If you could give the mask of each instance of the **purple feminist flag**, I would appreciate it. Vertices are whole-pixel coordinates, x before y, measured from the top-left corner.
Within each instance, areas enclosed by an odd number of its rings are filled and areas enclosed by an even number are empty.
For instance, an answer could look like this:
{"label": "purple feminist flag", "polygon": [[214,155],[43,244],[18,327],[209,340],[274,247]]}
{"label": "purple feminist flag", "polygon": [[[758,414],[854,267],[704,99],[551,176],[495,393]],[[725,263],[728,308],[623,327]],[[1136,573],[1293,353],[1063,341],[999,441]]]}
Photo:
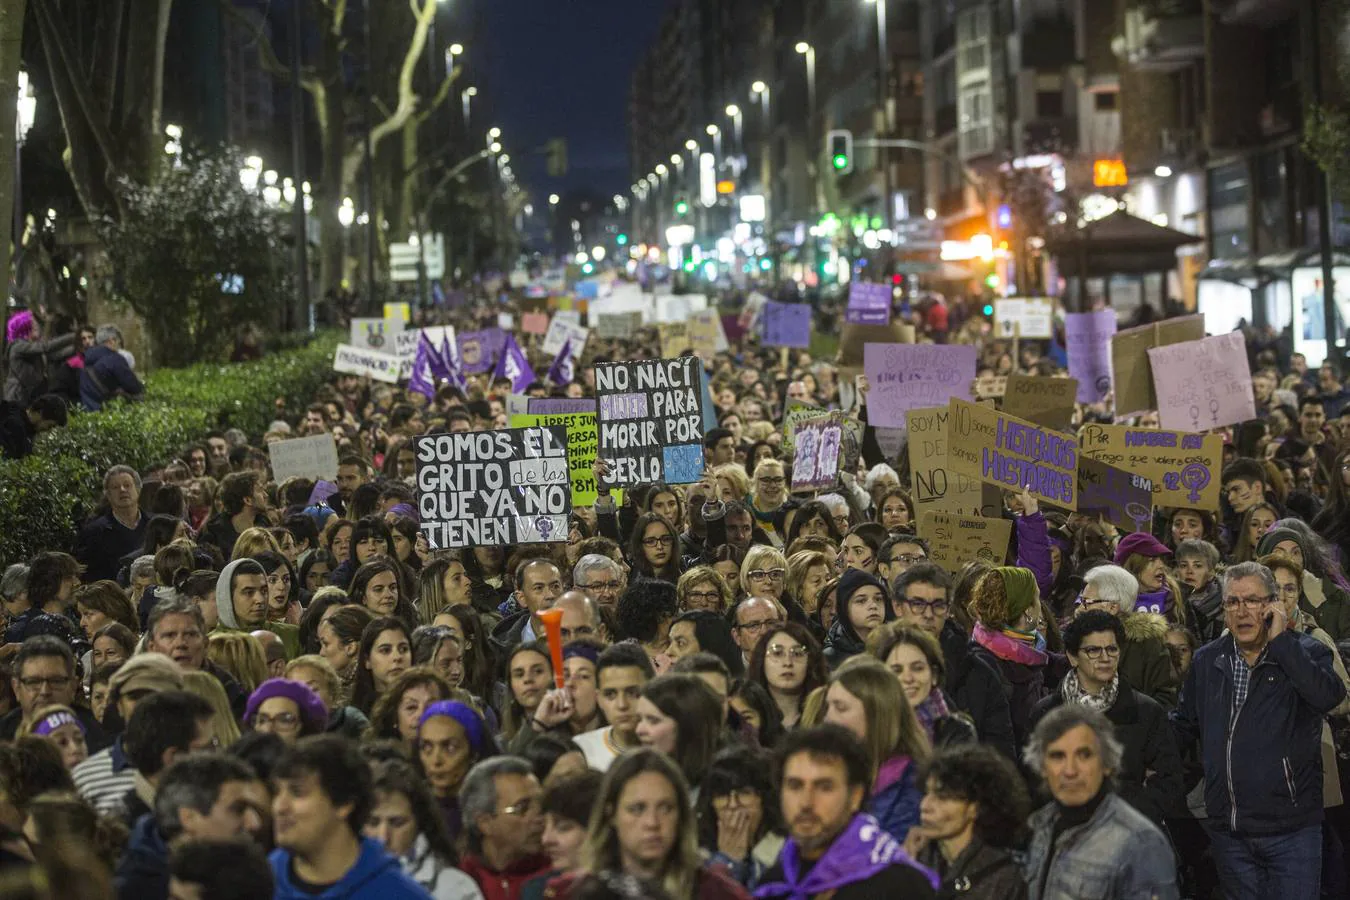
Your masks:
{"label": "purple feminist flag", "polygon": [[524,393],[530,384],[537,380],[526,356],[517,343],[513,334],[508,333],[492,378],[505,378],[511,380],[514,393]]}
{"label": "purple feminist flag", "polygon": [[448,333],[443,339],[440,356],[445,365],[444,379],[458,388],[462,391],[466,388],[467,380],[459,361],[456,345],[451,342]]}
{"label": "purple feminist flag", "polygon": [[571,338],[569,336],[565,341],[547,374],[547,378],[556,385],[563,385],[571,383],[574,377],[574,363]]}
{"label": "purple feminist flag", "polygon": [[424,334],[420,334],[413,364],[408,384],[408,389],[424,395],[429,399],[433,399],[435,395],[435,380],[438,376],[434,361],[436,351]]}

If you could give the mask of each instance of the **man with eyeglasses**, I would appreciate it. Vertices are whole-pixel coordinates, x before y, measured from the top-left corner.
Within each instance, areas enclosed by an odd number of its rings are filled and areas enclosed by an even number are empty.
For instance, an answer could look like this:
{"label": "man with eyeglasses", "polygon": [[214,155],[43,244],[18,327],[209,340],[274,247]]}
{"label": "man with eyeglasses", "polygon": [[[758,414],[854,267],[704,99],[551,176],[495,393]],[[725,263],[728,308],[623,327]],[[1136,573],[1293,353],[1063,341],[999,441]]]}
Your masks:
{"label": "man with eyeglasses", "polygon": [[1063,640],[1072,669],[1061,683],[1059,690],[1039,701],[1028,720],[1032,728],[1047,714],[1063,705],[1075,704],[1102,712],[1114,727],[1114,735],[1124,748],[1118,769],[1114,773],[1118,794],[1133,807],[1162,828],[1164,815],[1174,798],[1184,794],[1180,757],[1164,709],[1157,702],[1122,682],[1117,671],[1125,639],[1124,628],[1118,618],[1100,610],[1082,614],[1064,628]]}
{"label": "man with eyeglasses", "polygon": [[924,630],[938,639],[946,662],[944,693],[951,703],[971,717],[981,741],[993,746],[1014,762],[1018,759],[1009,705],[999,674],[981,657],[972,653],[970,637],[950,615],[951,576],[941,566],[925,561],[909,566],[893,583],[896,615],[901,623]]}
{"label": "man with eyeglasses", "polygon": [[923,540],[912,535],[900,534],[889,538],[883,543],[878,553],[878,574],[888,583],[892,583],[910,567],[928,560],[927,546]]}
{"label": "man with eyeglasses", "polygon": [[615,607],[621,594],[626,587],[626,580],[623,569],[610,558],[600,554],[587,554],[578,560],[573,570],[573,586],[583,591],[601,606]]}
{"label": "man with eyeglasses", "polygon": [[542,789],[529,762],[517,756],[500,756],[479,762],[466,775],[459,797],[467,852],[461,857],[460,868],[477,882],[484,896],[496,900],[519,900],[526,883],[551,869],[550,858],[540,852],[543,828]]}
{"label": "man with eyeglasses", "polygon": [[1332,651],[1312,638],[1290,629],[1284,605],[1278,602],[1278,583],[1268,567],[1249,561],[1227,568],[1222,579],[1224,617],[1229,633],[1197,650],[1171,719],[1183,751],[1198,742],[1204,772],[1205,826],[1225,897],[1242,899],[1280,896],[1284,900],[1315,900],[1319,895],[1322,864],[1322,721],[1346,698],[1346,689],[1332,668]]}
{"label": "man with eyeglasses", "polygon": [[543,628],[537,617],[538,613],[551,607],[554,602],[563,592],[562,576],[557,566],[547,559],[535,558],[522,563],[517,570],[516,583],[518,588],[512,598],[523,608],[519,613],[504,619],[492,630],[491,639],[501,653],[508,653],[521,643],[543,638]]}
{"label": "man with eyeglasses", "polygon": [[766,597],[750,597],[741,601],[735,608],[733,632],[737,644],[741,649],[744,662],[748,670],[750,657],[759,640],[768,629],[783,622],[785,618],[783,608],[775,601]]}
{"label": "man with eyeglasses", "polygon": [[91,754],[103,749],[111,743],[111,738],[83,702],[75,703],[77,685],[74,654],[65,642],[49,635],[38,635],[28,639],[21,644],[13,662],[11,685],[20,707],[0,718],[0,739],[13,740],[21,722],[38,710],[51,705],[71,706],[80,722]]}

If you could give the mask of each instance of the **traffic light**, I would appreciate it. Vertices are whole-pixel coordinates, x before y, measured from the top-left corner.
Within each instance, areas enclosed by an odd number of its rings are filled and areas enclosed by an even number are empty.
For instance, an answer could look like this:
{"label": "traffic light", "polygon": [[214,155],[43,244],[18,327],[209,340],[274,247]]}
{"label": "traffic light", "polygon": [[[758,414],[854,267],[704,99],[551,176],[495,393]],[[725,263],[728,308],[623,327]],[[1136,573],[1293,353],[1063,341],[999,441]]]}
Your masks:
{"label": "traffic light", "polygon": [[837,174],[842,175],[850,173],[853,169],[853,136],[850,130],[833,130],[828,133],[828,150],[831,169]]}
{"label": "traffic light", "polygon": [[627,234],[623,233],[619,233],[617,237],[617,244],[622,247],[627,245],[629,240]]}
{"label": "traffic light", "polygon": [[682,194],[676,196],[675,200],[674,209],[675,215],[682,218],[687,216],[689,212],[689,205],[687,197]]}

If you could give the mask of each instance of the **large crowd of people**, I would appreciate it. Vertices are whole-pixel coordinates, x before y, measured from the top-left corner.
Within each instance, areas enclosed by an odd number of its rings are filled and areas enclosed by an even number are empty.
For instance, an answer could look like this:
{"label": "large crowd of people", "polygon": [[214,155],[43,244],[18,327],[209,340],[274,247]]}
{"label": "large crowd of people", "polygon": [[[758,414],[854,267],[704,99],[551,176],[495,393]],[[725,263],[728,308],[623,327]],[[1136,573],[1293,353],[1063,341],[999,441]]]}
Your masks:
{"label": "large crowd of people", "polygon": [[[1000,515],[1014,523],[1008,558],[937,565],[919,532],[906,449],[888,458],[867,419],[867,391],[834,363],[745,340],[704,361],[718,424],[704,433],[705,474],[692,484],[643,484],[572,509],[565,541],[433,549],[420,527],[414,443],[418,435],[508,428],[512,380],[488,370],[423,392],[340,374],[263,434],[213,430],[145,472],[117,464],[104,473],[102,498],[67,544],[7,564],[0,582],[6,625],[0,682],[0,897],[240,900],[263,898],[753,898],[1066,900],[1348,897],[1345,804],[1350,625],[1350,394],[1333,362],[1311,372],[1300,355],[1250,336],[1256,419],[1225,429],[1220,509],[1155,508],[1152,529],[1127,533],[1096,517],[1043,507],[1029,491],[1002,490]],[[138,393],[112,327],[49,337],[26,312],[8,326],[24,365],[9,371],[5,441],[21,455],[76,402],[94,411],[114,392]],[[793,492],[784,423],[789,402],[848,412],[863,424],[859,449],[827,491]],[[977,345],[980,379],[1064,371],[1052,342],[994,340],[985,321],[938,309],[911,311],[921,340]],[[529,397],[594,397],[594,362],[660,357],[654,328],[624,339],[589,338],[570,379],[541,379],[523,389]],[[326,434],[337,443],[336,477],[274,480],[266,447],[273,441]],[[417,316],[468,330],[491,327],[517,304],[485,302]],[[1114,420],[1105,404],[1078,404],[1073,427]],[[557,376],[532,335],[517,335],[537,371]]]}

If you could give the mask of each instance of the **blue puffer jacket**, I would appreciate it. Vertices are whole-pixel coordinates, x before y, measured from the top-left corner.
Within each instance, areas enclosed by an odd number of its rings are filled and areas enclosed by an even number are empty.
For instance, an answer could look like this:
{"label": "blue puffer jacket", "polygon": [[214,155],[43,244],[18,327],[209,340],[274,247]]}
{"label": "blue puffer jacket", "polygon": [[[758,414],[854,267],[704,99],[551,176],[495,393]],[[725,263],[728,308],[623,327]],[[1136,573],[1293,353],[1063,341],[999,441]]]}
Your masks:
{"label": "blue puffer jacket", "polygon": [[1258,834],[1284,833],[1320,823],[1322,816],[1321,732],[1323,719],[1345,697],[1345,688],[1333,669],[1330,649],[1309,636],[1285,630],[1269,642],[1265,657],[1251,673],[1248,695],[1229,736],[1234,687],[1233,666],[1241,663],[1233,636],[1226,635],[1198,649],[1171,719],[1182,750],[1199,740],[1205,779],[1205,801],[1211,824],[1231,831]]}
{"label": "blue puffer jacket", "polygon": [[919,822],[922,792],[916,784],[916,767],[909,756],[896,756],[888,760],[880,767],[872,794],[866,804],[865,811],[877,819],[881,825],[896,841],[903,843],[910,829]]}

